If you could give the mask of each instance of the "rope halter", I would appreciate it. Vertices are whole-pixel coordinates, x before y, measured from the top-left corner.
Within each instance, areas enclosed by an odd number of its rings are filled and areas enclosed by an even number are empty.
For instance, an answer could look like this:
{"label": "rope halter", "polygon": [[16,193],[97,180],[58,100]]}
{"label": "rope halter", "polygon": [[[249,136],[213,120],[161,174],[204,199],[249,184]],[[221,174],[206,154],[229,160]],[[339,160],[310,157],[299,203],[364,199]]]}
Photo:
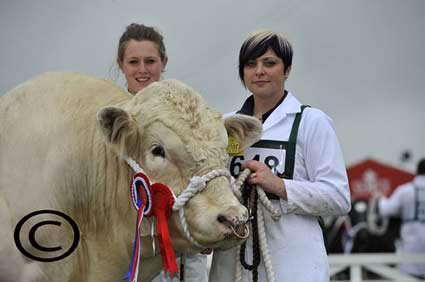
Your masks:
{"label": "rope halter", "polygon": [[[199,248],[203,249],[207,248],[194,239],[189,230],[183,207],[184,207],[187,202],[196,194],[203,191],[207,185],[208,182],[215,178],[223,176],[227,178],[234,192],[234,178],[230,174],[230,172],[226,169],[215,169],[202,176],[193,176],[187,186],[180,195],[176,197],[174,193],[173,194],[175,200],[173,206],[173,211],[178,211],[181,224],[185,237],[194,245]],[[134,160],[130,158],[127,158],[126,161],[128,164],[136,173],[141,172],[146,174],[139,164]]]}
{"label": "rope halter", "polygon": [[185,237],[194,245],[199,248],[203,249],[208,248],[195,240],[191,235],[188,228],[186,219],[183,207],[196,193],[203,191],[206,186],[208,182],[217,177],[225,176],[232,184],[232,178],[228,170],[224,169],[215,169],[206,174],[202,176],[195,176],[191,178],[190,182],[187,187],[183,191],[175,200],[173,207],[173,211],[178,211],[181,224]]}

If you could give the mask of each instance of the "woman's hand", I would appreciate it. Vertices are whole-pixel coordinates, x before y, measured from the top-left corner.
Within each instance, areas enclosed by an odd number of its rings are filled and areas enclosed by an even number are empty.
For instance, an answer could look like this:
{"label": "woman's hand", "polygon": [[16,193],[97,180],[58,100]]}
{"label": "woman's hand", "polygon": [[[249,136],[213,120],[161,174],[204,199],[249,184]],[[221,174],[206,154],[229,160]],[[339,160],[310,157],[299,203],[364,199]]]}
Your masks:
{"label": "woman's hand", "polygon": [[247,182],[252,185],[258,185],[266,192],[275,194],[281,198],[286,200],[287,198],[286,188],[283,179],[280,178],[272,173],[268,166],[261,162],[253,160],[250,160],[243,163],[242,168],[243,169],[247,168],[251,170],[251,173],[247,179]]}

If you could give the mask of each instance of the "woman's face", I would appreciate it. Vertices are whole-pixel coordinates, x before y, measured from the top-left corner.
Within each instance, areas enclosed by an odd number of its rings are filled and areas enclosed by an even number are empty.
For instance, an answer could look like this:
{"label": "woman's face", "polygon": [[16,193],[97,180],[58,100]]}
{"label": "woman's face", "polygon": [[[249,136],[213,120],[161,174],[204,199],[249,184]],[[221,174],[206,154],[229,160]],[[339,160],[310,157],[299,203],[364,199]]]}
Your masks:
{"label": "woman's face", "polygon": [[260,98],[274,97],[283,93],[285,81],[289,75],[290,69],[289,67],[284,74],[284,65],[282,59],[275,54],[273,50],[270,49],[262,55],[256,58],[247,62],[244,67],[244,79],[246,87],[256,96]]}
{"label": "woman's face", "polygon": [[123,59],[119,64],[120,68],[124,74],[128,85],[128,91],[133,94],[135,94],[146,87],[153,82],[160,80],[160,76],[166,65],[166,60],[162,61],[160,55],[157,44],[149,40],[138,41],[131,39],[127,44],[124,54]]}

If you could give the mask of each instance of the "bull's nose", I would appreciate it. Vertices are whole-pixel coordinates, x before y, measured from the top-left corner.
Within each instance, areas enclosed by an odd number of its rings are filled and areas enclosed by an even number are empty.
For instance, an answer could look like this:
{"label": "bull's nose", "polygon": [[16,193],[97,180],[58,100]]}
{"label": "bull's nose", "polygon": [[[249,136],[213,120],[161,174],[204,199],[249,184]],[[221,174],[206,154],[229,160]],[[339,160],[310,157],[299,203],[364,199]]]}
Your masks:
{"label": "bull's nose", "polygon": [[246,239],[249,235],[249,230],[247,221],[248,219],[248,210],[244,207],[240,207],[229,210],[225,213],[220,213],[217,217],[217,221],[228,228],[229,232],[228,234],[231,234],[235,237],[242,240]]}
{"label": "bull's nose", "polygon": [[225,212],[218,214],[217,218],[218,222],[219,222],[225,225],[236,225],[238,224],[247,222],[249,216],[247,208],[243,206],[239,207],[233,207],[229,209]]}
{"label": "bull's nose", "polygon": [[228,220],[226,216],[222,214],[219,214],[217,218],[218,222],[222,223],[223,224],[227,222]]}

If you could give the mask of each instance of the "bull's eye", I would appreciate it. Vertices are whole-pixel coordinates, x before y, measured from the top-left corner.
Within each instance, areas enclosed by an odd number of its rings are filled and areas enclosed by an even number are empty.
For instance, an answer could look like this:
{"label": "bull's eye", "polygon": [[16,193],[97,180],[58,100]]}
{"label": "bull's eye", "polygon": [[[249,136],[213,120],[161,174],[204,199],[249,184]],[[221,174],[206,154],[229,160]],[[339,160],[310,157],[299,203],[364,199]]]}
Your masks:
{"label": "bull's eye", "polygon": [[165,158],[165,153],[164,148],[160,145],[154,145],[151,150],[151,151],[154,156],[158,156],[164,158]]}

